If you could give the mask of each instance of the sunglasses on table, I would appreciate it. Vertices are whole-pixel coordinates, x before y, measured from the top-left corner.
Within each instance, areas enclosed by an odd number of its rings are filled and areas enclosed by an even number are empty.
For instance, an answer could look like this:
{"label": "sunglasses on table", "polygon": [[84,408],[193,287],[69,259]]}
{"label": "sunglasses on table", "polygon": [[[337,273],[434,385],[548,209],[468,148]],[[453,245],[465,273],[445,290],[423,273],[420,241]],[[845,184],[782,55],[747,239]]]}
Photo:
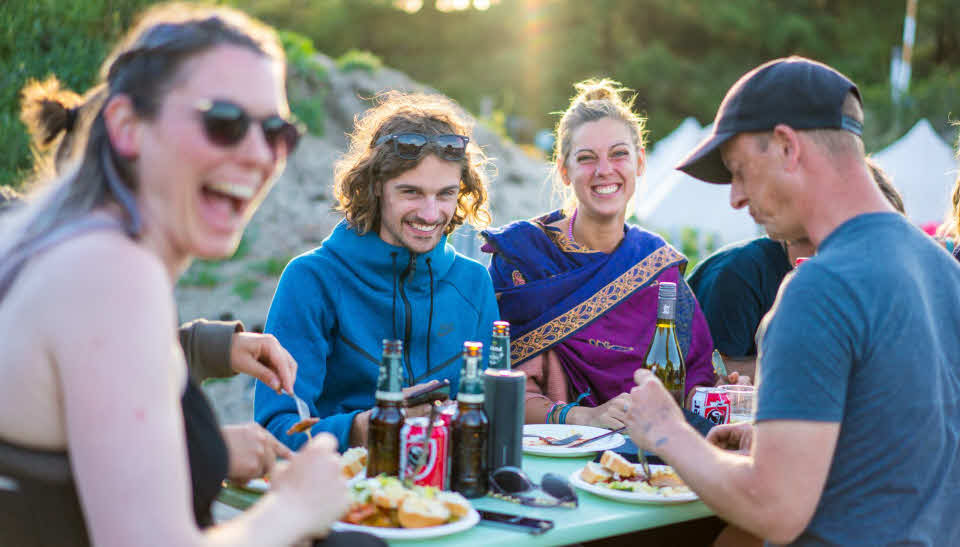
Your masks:
{"label": "sunglasses on table", "polygon": [[418,133],[399,133],[382,136],[375,143],[375,148],[389,142],[393,143],[393,152],[398,156],[404,159],[417,159],[421,156],[428,145],[432,145],[434,149],[441,158],[452,161],[457,161],[464,158],[466,149],[469,142],[469,137],[454,134],[426,135]]}
{"label": "sunglasses on table", "polygon": [[204,100],[195,106],[202,116],[204,130],[207,137],[214,144],[225,147],[235,146],[244,139],[251,124],[256,123],[260,124],[265,140],[276,155],[281,142],[285,147],[287,155],[291,154],[296,147],[302,133],[302,129],[292,122],[276,114],[270,115],[263,118],[253,118],[240,106],[225,100]]}
{"label": "sunglasses on table", "polygon": [[534,483],[525,473],[522,469],[511,466],[504,466],[490,473],[489,482],[493,497],[529,506],[546,507],[554,507],[559,506],[573,508],[578,507],[578,496],[566,478],[553,473],[548,473],[543,476],[539,486]]}

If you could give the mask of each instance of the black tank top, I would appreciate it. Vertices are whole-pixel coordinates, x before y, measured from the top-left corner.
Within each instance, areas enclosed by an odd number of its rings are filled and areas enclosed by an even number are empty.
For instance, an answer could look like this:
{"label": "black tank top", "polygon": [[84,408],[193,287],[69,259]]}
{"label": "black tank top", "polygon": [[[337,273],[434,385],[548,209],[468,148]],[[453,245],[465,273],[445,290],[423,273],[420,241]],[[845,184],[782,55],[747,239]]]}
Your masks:
{"label": "black tank top", "polygon": [[[68,547],[90,545],[82,511],[73,480],[68,453],[28,449],[0,440],[0,545],[31,547],[51,546]],[[214,414],[202,390],[189,378],[181,400],[191,474],[194,514],[198,525],[204,527],[212,524],[211,506],[219,492],[228,469],[227,449]],[[31,257],[71,237],[97,229],[124,229],[120,223],[103,219],[87,218],[57,230],[46,237],[10,255],[0,267],[0,302],[27,260]]]}

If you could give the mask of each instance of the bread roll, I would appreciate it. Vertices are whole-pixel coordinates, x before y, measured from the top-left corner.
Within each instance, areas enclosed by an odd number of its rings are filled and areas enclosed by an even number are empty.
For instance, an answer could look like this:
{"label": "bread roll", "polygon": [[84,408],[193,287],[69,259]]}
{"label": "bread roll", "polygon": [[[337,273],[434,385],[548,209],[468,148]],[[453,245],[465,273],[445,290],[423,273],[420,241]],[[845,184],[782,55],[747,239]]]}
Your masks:
{"label": "bread roll", "polygon": [[445,523],[450,519],[451,513],[444,504],[444,503],[438,500],[429,500],[415,496],[411,496],[404,499],[399,507],[397,515],[400,523],[404,528],[420,528],[440,525]]}
{"label": "bread roll", "polygon": [[443,503],[453,516],[459,519],[469,513],[471,506],[468,500],[463,496],[457,492],[445,491],[441,491],[436,494],[438,500]]}
{"label": "bread roll", "polygon": [[599,482],[604,482],[612,478],[612,472],[605,468],[595,462],[588,462],[585,468],[581,471],[580,476],[581,479],[590,484],[595,484]]}
{"label": "bread roll", "polygon": [[349,479],[357,475],[365,469],[367,461],[367,449],[364,447],[354,447],[345,452],[341,459],[341,470],[343,475]]}
{"label": "bread roll", "polygon": [[627,461],[624,457],[619,454],[608,450],[602,454],[600,464],[607,469],[617,474],[622,478],[629,478],[636,475],[636,470],[631,463]]}

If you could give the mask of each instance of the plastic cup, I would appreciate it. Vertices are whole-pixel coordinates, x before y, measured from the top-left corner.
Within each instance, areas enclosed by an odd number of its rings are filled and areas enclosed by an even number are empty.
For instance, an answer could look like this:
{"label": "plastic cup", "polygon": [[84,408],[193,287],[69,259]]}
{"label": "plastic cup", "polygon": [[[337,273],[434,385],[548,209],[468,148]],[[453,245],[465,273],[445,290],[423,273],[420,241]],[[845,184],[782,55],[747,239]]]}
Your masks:
{"label": "plastic cup", "polygon": [[731,410],[729,423],[733,423],[750,422],[754,420],[755,414],[754,399],[755,401],[755,386],[745,385],[724,385],[719,387],[727,394],[730,400]]}

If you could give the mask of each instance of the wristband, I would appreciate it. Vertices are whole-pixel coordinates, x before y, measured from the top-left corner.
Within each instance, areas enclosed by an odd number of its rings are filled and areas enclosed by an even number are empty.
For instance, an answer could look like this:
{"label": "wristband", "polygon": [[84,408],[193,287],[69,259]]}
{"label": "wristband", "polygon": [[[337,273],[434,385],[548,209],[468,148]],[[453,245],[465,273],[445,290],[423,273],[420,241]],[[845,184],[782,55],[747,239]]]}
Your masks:
{"label": "wristband", "polygon": [[584,393],[579,394],[575,401],[563,407],[559,414],[558,423],[562,424],[566,424],[566,417],[569,411],[575,406],[579,406],[582,400],[589,396],[591,392],[589,388]]}
{"label": "wristband", "polygon": [[551,422],[552,416],[559,406],[566,404],[561,401],[555,401],[551,406],[546,415],[545,423],[549,424],[553,422]]}

